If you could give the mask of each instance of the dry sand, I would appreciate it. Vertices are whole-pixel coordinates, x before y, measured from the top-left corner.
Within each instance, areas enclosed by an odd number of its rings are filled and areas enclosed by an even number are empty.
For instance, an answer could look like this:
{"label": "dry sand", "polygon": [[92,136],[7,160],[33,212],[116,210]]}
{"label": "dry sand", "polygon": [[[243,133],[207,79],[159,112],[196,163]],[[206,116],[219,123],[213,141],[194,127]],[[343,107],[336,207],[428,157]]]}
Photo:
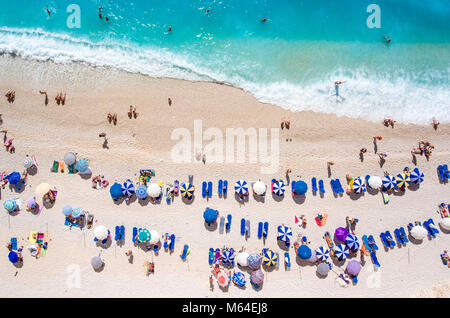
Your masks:
{"label": "dry sand", "polygon": [[[439,254],[450,245],[448,235],[441,232],[438,238],[385,251],[378,234],[416,220],[423,221],[431,217],[438,223],[437,204],[448,199],[448,185],[440,184],[436,171],[437,164],[448,163],[450,148],[450,124],[441,124],[436,132],[431,126],[397,124],[394,129],[364,120],[310,112],[291,113],[276,106],[261,103],[244,91],[225,85],[153,78],[104,68],[93,68],[82,64],[58,65],[48,62],[33,62],[2,55],[0,59],[0,80],[2,126],[14,140],[16,153],[0,152],[2,170],[23,172],[22,161],[26,154],[36,155],[40,164],[37,174],[29,176],[24,192],[16,193],[8,187],[1,190],[1,204],[7,198],[20,198],[26,202],[40,182],[49,182],[59,190],[56,205],[37,216],[23,210],[18,216],[10,216],[4,211],[0,221],[0,240],[3,244],[15,235],[23,246],[30,230],[49,231],[52,239],[45,257],[36,260],[26,252],[23,268],[18,269],[8,262],[6,247],[0,260],[0,297],[32,296],[95,297],[390,297],[416,296],[448,297],[448,268],[442,265]],[[380,248],[377,255],[382,267],[374,274],[371,259],[367,256],[357,286],[338,288],[333,271],[324,280],[316,276],[315,266],[299,264],[291,247],[292,268],[286,272],[282,260],[279,269],[265,270],[264,288],[257,293],[249,284],[245,290],[232,286],[222,291],[216,284],[212,292],[209,287],[208,249],[228,245],[238,251],[243,245],[248,252],[260,252],[264,246],[284,254],[276,239],[276,227],[282,223],[292,227],[295,235],[299,233],[294,224],[294,215],[306,215],[309,222],[303,234],[307,235],[313,249],[325,245],[323,234],[345,224],[345,216],[359,218],[356,235],[373,234]],[[201,163],[192,158],[192,163],[172,163],[171,152],[176,142],[170,138],[175,127],[193,130],[194,120],[203,120],[203,128],[216,127],[225,133],[226,128],[279,128],[283,118],[291,121],[290,129],[279,130],[280,158],[279,170],[270,174],[261,174],[259,163]],[[188,175],[193,174],[196,196],[192,204],[185,204],[178,196],[173,204],[142,205],[138,202],[115,204],[109,194],[109,189],[93,190],[89,180],[73,175],[49,172],[53,160],[63,161],[64,154],[70,150],[89,159],[93,173],[104,175],[111,183],[129,178],[136,182],[139,169],[156,169],[155,179],[170,183],[174,180],[187,181]],[[414,167],[410,150],[421,139],[430,140],[436,148],[429,161],[418,155],[416,164],[425,174],[425,180],[418,189],[391,196],[391,203],[384,205],[381,194],[366,194],[358,198],[348,196],[334,197],[330,187],[326,161],[335,161],[330,178],[340,178],[344,186],[346,172],[355,175],[398,173],[406,166]],[[269,193],[263,202],[251,198],[243,205],[234,198],[232,186],[239,177],[251,182],[260,179],[270,185],[271,178],[285,178],[286,168],[292,169],[291,180],[302,179],[309,184],[312,176],[325,180],[326,193],[323,198],[308,191],[305,202],[294,201],[289,190],[280,202]],[[106,249],[94,245],[92,230],[65,227],[61,210],[66,203],[95,214],[97,221],[113,231],[116,225],[126,225],[126,244],[119,248],[114,242]],[[132,226],[145,227],[176,234],[175,252],[171,255],[162,249],[157,256],[132,246],[131,237]],[[207,206],[233,216],[231,232],[224,234],[206,229],[201,215]],[[390,152],[386,163],[380,168],[372,139],[376,135],[384,136],[377,150]],[[216,193],[218,179],[228,179],[230,189],[228,199],[219,198]],[[98,273],[92,270],[89,259],[100,252],[106,263],[104,270]],[[201,197],[201,183],[204,179],[214,183],[213,197],[207,201]],[[256,237],[259,221],[268,221],[270,225],[268,239],[264,242]],[[251,219],[251,237],[246,241],[240,234],[241,217]],[[144,276],[143,262],[152,259],[156,266],[155,275]],[[326,227],[319,228],[313,220],[317,213],[329,213]],[[54,98],[59,91],[68,92],[65,106],[56,105]],[[184,244],[189,244],[191,252],[186,263],[179,258]],[[11,89],[16,90],[16,100],[10,104],[2,94]],[[136,105],[139,115],[136,120],[127,117],[129,105]],[[107,112],[118,113],[118,125],[109,124],[106,119]],[[97,136],[101,131],[107,134],[109,150],[102,147],[103,139]],[[47,90],[50,99],[47,107],[39,90]],[[135,256],[132,265],[124,252],[131,248]],[[362,163],[359,157],[361,147],[369,149]],[[333,269],[339,274],[345,267],[336,264]],[[173,98],[172,107],[167,104],[167,97]],[[77,287],[77,272],[80,279]]]}

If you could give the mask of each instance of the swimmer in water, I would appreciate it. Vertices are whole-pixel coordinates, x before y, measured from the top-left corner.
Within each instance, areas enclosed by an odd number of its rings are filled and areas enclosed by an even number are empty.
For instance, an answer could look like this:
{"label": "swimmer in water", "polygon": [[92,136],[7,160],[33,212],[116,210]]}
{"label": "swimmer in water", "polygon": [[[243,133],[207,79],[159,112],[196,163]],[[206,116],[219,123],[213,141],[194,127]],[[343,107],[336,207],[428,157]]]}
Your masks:
{"label": "swimmer in water", "polygon": [[171,26],[168,27],[168,32],[171,32],[172,30]]}
{"label": "swimmer in water", "polygon": [[102,7],[101,5],[98,9],[99,13],[99,18],[102,19]]}
{"label": "swimmer in water", "polygon": [[339,93],[339,85],[343,84],[344,83],[346,82],[337,81],[333,84],[335,84],[335,92],[336,92],[335,96],[340,96]]}
{"label": "swimmer in water", "polygon": [[46,10],[49,16],[51,15],[51,13],[47,5]]}
{"label": "swimmer in water", "polygon": [[263,18],[262,21],[263,22],[265,22],[269,20],[267,18]]}
{"label": "swimmer in water", "polygon": [[210,9],[206,9],[205,12],[207,14],[212,11]]}
{"label": "swimmer in water", "polygon": [[391,42],[391,39],[389,35],[388,35],[384,37],[385,42],[388,44]]}

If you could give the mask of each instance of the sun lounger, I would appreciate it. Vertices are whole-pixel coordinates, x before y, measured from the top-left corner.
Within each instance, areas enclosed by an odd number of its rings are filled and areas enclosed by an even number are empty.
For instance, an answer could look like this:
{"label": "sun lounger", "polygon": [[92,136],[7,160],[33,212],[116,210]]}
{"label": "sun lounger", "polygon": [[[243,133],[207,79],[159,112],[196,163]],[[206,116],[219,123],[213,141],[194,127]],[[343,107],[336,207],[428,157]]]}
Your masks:
{"label": "sun lounger", "polygon": [[245,220],[243,217],[241,220],[241,235],[244,235],[245,233]]}
{"label": "sun lounger", "polygon": [[215,261],[220,260],[221,258],[221,250],[218,248],[216,248],[214,253]]}
{"label": "sun lounger", "polygon": [[223,192],[223,180],[220,179],[218,182],[218,193],[220,196]]}
{"label": "sun lounger", "polygon": [[439,231],[435,225],[433,220],[430,218],[428,221],[429,226],[433,233],[435,234],[439,234]]}
{"label": "sun lounger", "polygon": [[404,245],[404,243],[402,239],[401,234],[398,228],[394,230],[394,234],[397,240],[398,244]]}
{"label": "sun lounger", "polygon": [[229,214],[227,215],[226,230],[227,232],[230,231],[231,226],[232,216],[233,215]]}
{"label": "sun lounger", "polygon": [[448,175],[445,170],[443,165],[439,165],[438,167],[438,171],[439,177],[442,181],[446,181],[448,179]]}
{"label": "sun lounger", "polygon": [[189,248],[187,244],[185,244],[183,250],[182,255],[181,253],[180,258],[184,261],[185,261],[188,254],[188,250]]}
{"label": "sun lounger", "polygon": [[53,164],[52,169],[51,167],[51,172],[57,173],[59,168],[59,163],[58,161],[54,161]]}
{"label": "sun lounger", "polygon": [[120,227],[121,241],[124,241],[125,239],[125,228],[122,224]]}
{"label": "sun lounger", "polygon": [[382,241],[386,248],[390,248],[390,245],[388,241],[387,240],[386,235],[383,231],[380,235],[380,237]]}
{"label": "sun lounger", "polygon": [[223,182],[223,194],[226,195],[227,193],[228,186],[228,182],[229,181],[225,180]]}
{"label": "sun lounger", "polygon": [[215,259],[214,254],[214,250],[215,249],[211,248],[209,250],[209,261],[208,259],[209,265],[212,265],[213,264]]}
{"label": "sun lounger", "polygon": [[258,225],[258,238],[260,239],[262,238],[263,226],[263,222],[259,222]]}
{"label": "sun lounger", "polygon": [[369,235],[371,236],[368,236],[368,240],[370,245],[373,249],[373,250],[377,251],[378,249],[378,247],[374,239],[373,235]]}
{"label": "sun lounger", "polygon": [[202,183],[202,197],[206,198],[207,194],[207,183],[208,182],[204,181]]}
{"label": "sun lounger", "polygon": [[17,250],[17,238],[11,238],[11,246],[12,250],[15,250],[13,251]]}
{"label": "sun lounger", "polygon": [[119,226],[116,226],[115,229],[115,240],[118,241],[120,240],[120,230]]}
{"label": "sun lounger", "polygon": [[363,235],[362,239],[365,247],[369,253],[370,251],[371,253],[372,249],[369,242],[367,235]]}
{"label": "sun lounger", "polygon": [[353,276],[352,274],[352,280],[354,284],[357,284],[358,281],[357,276]]}
{"label": "sun lounger", "polygon": [[399,228],[399,229],[402,239],[405,244],[409,242],[408,237],[406,233],[404,228],[402,227]]}
{"label": "sun lounger", "polygon": [[319,180],[319,189],[322,194],[325,194],[324,184],[323,180]]}
{"label": "sun lounger", "polygon": [[284,259],[286,268],[290,268],[291,266],[290,257],[289,252],[285,252],[284,255]]}
{"label": "sun lounger", "polygon": [[330,184],[332,189],[334,193],[338,194],[339,193],[339,189],[336,188],[335,180],[333,179],[331,179]]}
{"label": "sun lounger", "polygon": [[135,243],[137,242],[137,238],[138,230],[136,227],[133,227],[132,242]]}
{"label": "sun lounger", "polygon": [[369,183],[368,179],[369,181],[370,175],[366,175],[365,177],[366,185],[369,189],[372,189],[372,187],[370,187]]}
{"label": "sun lounger", "polygon": [[315,177],[313,177],[311,181],[312,189],[313,192],[317,192],[318,190],[317,185],[317,181]]}
{"label": "sun lounger", "polygon": [[268,222],[266,222],[264,223],[263,236],[265,238],[267,238],[268,233],[268,229],[269,225]]}
{"label": "sun lounger", "polygon": [[250,237],[250,220],[246,220],[245,223],[245,229],[246,237]]}
{"label": "sun lounger", "polygon": [[339,193],[344,193],[344,190],[339,179],[335,179],[335,183],[337,190],[338,188]]}
{"label": "sun lounger", "polygon": [[375,251],[372,251],[370,254],[373,264],[378,267],[382,267],[381,266],[377,258]]}
{"label": "sun lounger", "polygon": [[424,221],[423,223],[423,227],[427,230],[429,235],[433,238],[435,237],[435,235],[433,231],[429,228],[428,221]]}
{"label": "sun lounger", "polygon": [[334,245],[333,241],[331,237],[331,234],[327,231],[324,236],[328,246],[330,250],[334,250]]}
{"label": "sun lounger", "polygon": [[211,181],[209,181],[208,184],[207,191],[207,195],[208,197],[212,197],[212,189],[213,185]]}
{"label": "sun lounger", "polygon": [[220,219],[219,232],[221,235],[224,231],[225,217],[222,216]]}
{"label": "sun lounger", "polygon": [[396,245],[396,244],[390,232],[388,231],[385,232],[386,236],[386,239],[390,246],[391,247],[395,247]]}
{"label": "sun lounger", "polygon": [[175,235],[173,234],[171,234],[170,239],[170,243],[169,248],[170,252],[173,252],[174,248],[175,240]]}

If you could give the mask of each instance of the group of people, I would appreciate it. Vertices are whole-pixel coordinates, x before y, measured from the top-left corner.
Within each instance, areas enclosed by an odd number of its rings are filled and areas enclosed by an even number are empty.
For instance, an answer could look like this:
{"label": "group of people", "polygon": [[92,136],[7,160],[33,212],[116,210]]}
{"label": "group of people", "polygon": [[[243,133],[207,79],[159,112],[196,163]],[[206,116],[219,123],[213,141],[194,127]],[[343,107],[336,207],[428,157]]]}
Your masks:
{"label": "group of people", "polygon": [[432,155],[432,151],[434,150],[434,145],[433,145],[429,142],[426,140],[424,140],[419,142],[419,147],[413,147],[413,150],[412,148],[411,152],[414,156],[415,154],[424,155],[428,158]]}
{"label": "group of people", "polygon": [[135,107],[131,105],[130,106],[128,113],[128,117],[131,119],[133,116],[136,120],[138,113],[136,111],[136,107]]}
{"label": "group of people", "polygon": [[66,93],[64,93],[64,96],[62,92],[60,92],[60,94],[59,92],[55,98],[55,100],[59,106],[61,104],[63,105],[65,104],[66,98]]}
{"label": "group of people", "polygon": [[386,127],[391,126],[393,129],[394,127],[394,125],[396,121],[392,119],[388,118],[386,119],[385,120],[384,118],[383,123]]}
{"label": "group of people", "polygon": [[9,102],[13,102],[15,99],[15,91],[10,91],[12,90],[8,91],[5,95],[5,96]]}
{"label": "group of people", "polygon": [[112,114],[110,113],[107,114],[107,119],[109,123],[112,123],[113,122],[115,126],[117,123],[117,113]]}
{"label": "group of people", "polygon": [[4,133],[4,146],[5,146],[7,151],[11,153],[13,153],[15,152],[15,148],[13,144],[13,140],[15,139],[7,137],[7,130],[1,130],[0,132],[3,133]]}
{"label": "group of people", "polygon": [[55,190],[50,190],[43,196],[44,202],[52,204],[56,201],[57,191]]}

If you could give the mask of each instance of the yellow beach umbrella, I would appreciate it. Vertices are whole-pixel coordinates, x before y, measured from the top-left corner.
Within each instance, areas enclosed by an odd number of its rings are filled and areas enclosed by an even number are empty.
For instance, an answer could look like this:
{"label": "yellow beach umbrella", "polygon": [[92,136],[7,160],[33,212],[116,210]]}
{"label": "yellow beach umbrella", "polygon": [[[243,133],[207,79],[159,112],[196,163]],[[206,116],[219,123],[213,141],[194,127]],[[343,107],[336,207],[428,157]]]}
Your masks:
{"label": "yellow beach umbrella", "polygon": [[183,183],[182,183],[180,187],[180,194],[185,198],[190,199],[194,196],[193,195],[195,189],[193,185],[188,183],[187,184]]}
{"label": "yellow beach umbrella", "polygon": [[51,187],[48,183],[42,183],[38,185],[35,191],[36,195],[40,197],[43,197],[46,193],[50,191]]}
{"label": "yellow beach umbrella", "polygon": [[400,174],[399,174],[395,177],[396,183],[397,181],[397,186],[400,188],[404,188],[408,186],[411,182],[410,176],[404,173]]}
{"label": "yellow beach umbrella", "polygon": [[271,250],[266,249],[263,254],[262,261],[264,265],[271,266],[275,266],[278,260],[278,256]]}

